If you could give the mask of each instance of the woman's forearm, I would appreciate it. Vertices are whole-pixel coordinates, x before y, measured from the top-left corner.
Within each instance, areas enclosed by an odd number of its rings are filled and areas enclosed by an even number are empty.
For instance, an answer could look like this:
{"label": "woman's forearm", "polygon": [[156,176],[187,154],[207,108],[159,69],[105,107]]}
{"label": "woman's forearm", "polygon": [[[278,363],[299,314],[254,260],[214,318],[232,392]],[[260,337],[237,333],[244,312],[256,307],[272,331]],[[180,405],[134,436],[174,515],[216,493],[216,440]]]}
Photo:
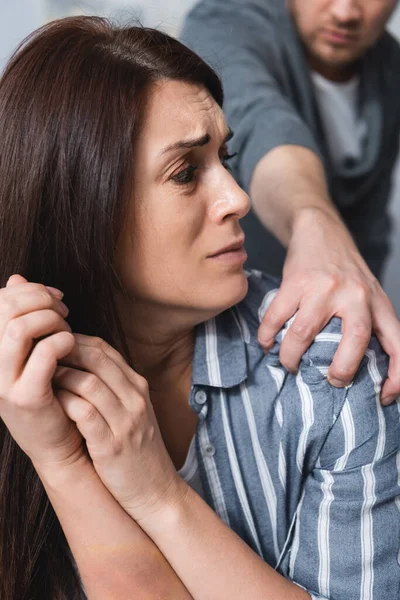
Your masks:
{"label": "woman's forearm", "polygon": [[121,507],[104,486],[88,460],[83,460],[79,466],[75,464],[68,469],[64,468],[57,473],[39,473],[47,493],[61,524],[78,567],[89,600],[154,600],[159,599],[188,600],[192,598],[167,561],[156,546],[142,530]]}
{"label": "woman's forearm", "polygon": [[280,575],[266,563],[241,540],[233,531],[226,526],[205,502],[192,490],[188,488],[186,498],[175,506],[169,507],[140,521],[140,525],[156,543],[195,600],[240,600],[244,598],[254,600],[310,600],[310,596],[302,589]]}

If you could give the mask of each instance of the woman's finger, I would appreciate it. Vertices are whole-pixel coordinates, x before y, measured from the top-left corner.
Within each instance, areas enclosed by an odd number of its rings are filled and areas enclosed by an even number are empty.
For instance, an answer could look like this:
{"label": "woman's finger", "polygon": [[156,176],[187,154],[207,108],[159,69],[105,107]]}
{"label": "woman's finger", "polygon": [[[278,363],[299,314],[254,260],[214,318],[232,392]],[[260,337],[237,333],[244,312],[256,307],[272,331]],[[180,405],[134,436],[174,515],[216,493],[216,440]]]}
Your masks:
{"label": "woman's finger", "polygon": [[78,397],[88,402],[95,407],[104,420],[112,430],[116,429],[124,417],[125,411],[124,406],[106,384],[98,377],[92,373],[63,366],[59,366],[56,370],[53,380],[54,385],[71,393],[74,397]]}
{"label": "woman's finger", "polygon": [[118,366],[133,383],[140,383],[141,376],[134,371],[127,363],[123,356],[114,348],[102,339],[98,337],[84,335],[82,334],[74,334],[78,345],[80,345],[99,348]]}
{"label": "woman's finger", "polygon": [[93,459],[96,457],[92,453],[98,454],[103,449],[106,454],[106,442],[112,438],[112,432],[107,423],[94,405],[77,395],[68,390],[62,389],[55,390],[55,395],[67,416],[76,423],[77,428],[85,439],[89,450]]}
{"label": "woman's finger", "polygon": [[46,287],[39,284],[23,283],[24,284],[14,283],[9,287],[0,290],[0,338],[3,336],[5,328],[11,320],[17,318],[35,311],[49,309],[54,311],[64,318],[68,315],[68,309],[64,303],[58,298],[48,291]]}
{"label": "woman's finger", "polygon": [[[11,275],[6,284],[6,288],[7,288],[24,283],[28,283],[28,280],[22,276],[18,274]],[[57,288],[50,286],[44,286],[49,293],[56,298],[61,299],[64,295],[62,291]],[[41,287],[43,286],[40,284],[32,284]]]}
{"label": "woman's finger", "polygon": [[5,382],[4,379],[6,376],[8,385],[14,382],[21,376],[27,359],[36,339],[45,336],[61,331],[71,332],[70,326],[66,322],[60,315],[52,310],[39,310],[11,320],[7,324],[2,338],[0,344],[0,362],[2,369],[3,386]]}
{"label": "woman's finger", "polygon": [[27,283],[27,280],[22,276],[18,274],[15,274],[11,275],[6,284],[6,287],[9,287],[23,283]]}
{"label": "woman's finger", "polygon": [[79,335],[75,335],[77,343],[70,355],[63,360],[63,365],[85,370],[98,376],[126,406],[126,408],[132,408],[132,403],[135,399],[135,392],[142,396],[146,395],[148,388],[146,380],[129,367],[119,353],[114,350],[100,338]]}
{"label": "woman's finger", "polygon": [[22,398],[26,397],[26,409],[31,406],[38,407],[42,398],[46,402],[53,397],[52,384],[52,379],[56,370],[58,361],[70,352],[75,342],[73,335],[67,331],[60,331],[45,338],[36,344],[28,360],[17,385],[18,389],[18,395]]}

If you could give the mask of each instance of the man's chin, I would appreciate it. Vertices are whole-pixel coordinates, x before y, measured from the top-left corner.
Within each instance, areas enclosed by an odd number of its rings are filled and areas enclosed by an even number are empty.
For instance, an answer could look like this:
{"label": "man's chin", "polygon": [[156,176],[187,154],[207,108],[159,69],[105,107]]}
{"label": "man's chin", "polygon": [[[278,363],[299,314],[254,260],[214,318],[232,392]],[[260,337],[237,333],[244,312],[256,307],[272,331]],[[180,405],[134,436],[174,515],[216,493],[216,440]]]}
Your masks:
{"label": "man's chin", "polygon": [[361,54],[363,53],[354,50],[350,51],[344,49],[332,48],[332,46],[326,47],[325,44],[323,48],[318,48],[309,58],[309,65],[312,70],[317,72],[329,79],[336,80],[346,79],[357,71],[357,64]]}

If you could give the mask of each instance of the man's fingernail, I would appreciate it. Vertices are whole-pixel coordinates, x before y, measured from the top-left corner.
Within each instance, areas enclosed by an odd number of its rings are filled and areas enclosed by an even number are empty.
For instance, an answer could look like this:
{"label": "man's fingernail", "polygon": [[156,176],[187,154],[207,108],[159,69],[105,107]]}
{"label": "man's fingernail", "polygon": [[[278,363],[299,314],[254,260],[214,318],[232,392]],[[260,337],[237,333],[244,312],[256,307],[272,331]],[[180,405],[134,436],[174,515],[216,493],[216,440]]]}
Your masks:
{"label": "man's fingernail", "polygon": [[328,376],[328,380],[331,385],[335,387],[340,388],[346,387],[347,383],[342,381],[335,378],[329,378]]}
{"label": "man's fingernail", "polygon": [[391,404],[396,400],[398,396],[393,394],[391,395],[389,395],[381,399],[381,401],[382,405],[387,406]]}

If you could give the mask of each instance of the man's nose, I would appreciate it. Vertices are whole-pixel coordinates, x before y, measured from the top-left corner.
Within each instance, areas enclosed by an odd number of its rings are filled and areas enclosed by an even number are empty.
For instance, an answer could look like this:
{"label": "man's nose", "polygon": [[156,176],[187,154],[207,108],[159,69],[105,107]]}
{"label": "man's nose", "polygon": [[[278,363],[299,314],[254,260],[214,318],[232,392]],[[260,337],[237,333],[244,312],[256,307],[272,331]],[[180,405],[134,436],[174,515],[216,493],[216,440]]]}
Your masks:
{"label": "man's nose", "polygon": [[362,0],[333,0],[331,7],[332,15],[337,22],[339,24],[343,25],[359,21],[362,15]]}

